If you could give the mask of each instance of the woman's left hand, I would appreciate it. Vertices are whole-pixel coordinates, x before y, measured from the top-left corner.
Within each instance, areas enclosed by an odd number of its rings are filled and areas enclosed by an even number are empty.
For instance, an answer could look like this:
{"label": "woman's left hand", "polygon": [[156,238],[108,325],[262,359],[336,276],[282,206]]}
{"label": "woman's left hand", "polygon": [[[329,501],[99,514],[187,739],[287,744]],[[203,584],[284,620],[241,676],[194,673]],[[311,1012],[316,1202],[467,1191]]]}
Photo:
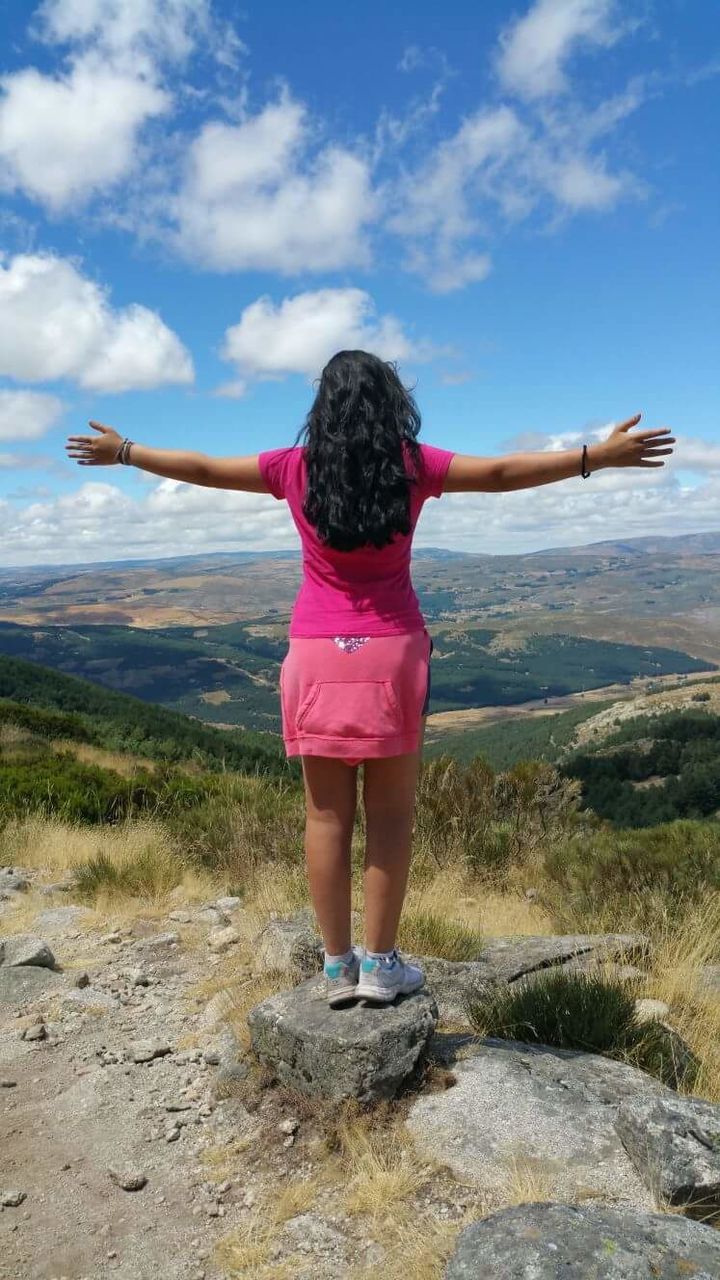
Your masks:
{"label": "woman's left hand", "polygon": [[117,456],[123,437],[113,428],[91,420],[89,426],[99,432],[99,436],[69,436],[66,451],[69,457],[76,459],[79,465],[112,465],[118,462]]}

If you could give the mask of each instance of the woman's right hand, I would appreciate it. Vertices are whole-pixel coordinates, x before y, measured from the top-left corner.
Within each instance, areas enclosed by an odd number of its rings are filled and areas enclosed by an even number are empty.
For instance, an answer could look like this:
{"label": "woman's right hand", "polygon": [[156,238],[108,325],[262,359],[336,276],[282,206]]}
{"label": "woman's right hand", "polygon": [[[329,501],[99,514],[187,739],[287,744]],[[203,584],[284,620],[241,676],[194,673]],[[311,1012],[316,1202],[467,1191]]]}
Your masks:
{"label": "woman's right hand", "polygon": [[630,435],[630,429],[638,424],[642,416],[638,414],[616,426],[608,438],[596,445],[588,445],[588,464],[591,471],[599,466],[604,467],[661,467],[665,465],[662,456],[672,454],[676,438],[667,434],[671,429],[667,427],[644,430]]}
{"label": "woman's right hand", "polygon": [[112,465],[118,462],[117,453],[124,438],[115,429],[96,421],[92,420],[88,424],[101,434],[97,436],[69,436],[66,451],[69,458],[74,458],[81,465]]}

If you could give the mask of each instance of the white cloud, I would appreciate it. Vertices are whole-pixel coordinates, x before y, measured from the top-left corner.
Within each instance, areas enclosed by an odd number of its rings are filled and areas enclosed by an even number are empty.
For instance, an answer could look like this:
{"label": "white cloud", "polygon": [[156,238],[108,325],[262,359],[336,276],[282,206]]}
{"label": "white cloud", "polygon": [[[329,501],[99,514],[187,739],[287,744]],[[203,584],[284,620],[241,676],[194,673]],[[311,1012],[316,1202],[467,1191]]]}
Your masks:
{"label": "white cloud", "polygon": [[40,438],[59,420],[64,408],[63,403],[59,398],[45,393],[26,390],[0,389],[0,441],[28,441]]}
{"label": "white cloud", "polygon": [[279,100],[237,124],[214,122],[206,124],[190,145],[182,187],[174,203],[178,247],[189,258],[215,270],[273,270],[289,275],[304,270],[329,270],[368,261],[364,230],[377,212],[366,161],[338,145],[313,150],[312,131],[303,106],[284,93]]}
{"label": "white cloud", "polygon": [[50,42],[67,43],[85,43],[99,46],[113,57],[148,54],[155,58],[182,61],[188,57],[199,37],[208,33],[212,26],[210,0],[45,0],[38,13],[38,24],[43,37]]}
{"label": "white cloud", "polygon": [[0,79],[0,184],[9,189],[20,189],[55,212],[80,204],[129,176],[140,162],[143,126],[169,111],[174,101],[162,83],[164,64],[178,65],[187,60],[200,38],[221,61],[231,64],[240,44],[229,26],[214,20],[209,0],[46,0],[36,15],[35,32],[48,43],[69,46],[66,64],[50,75],[30,66]]}
{"label": "white cloud", "polygon": [[406,268],[423,277],[434,292],[446,293],[486,278],[491,268],[491,258],[483,247],[499,227],[503,231],[539,212],[550,213],[549,225],[579,212],[600,212],[613,208],[623,199],[642,194],[641,184],[627,171],[610,172],[605,154],[592,149],[597,140],[643,102],[641,88],[637,85],[588,114],[575,102],[568,110],[521,114],[507,104],[481,109],[465,119],[455,133],[440,143],[415,170],[408,172],[392,193],[388,228],[404,238]]}
{"label": "white cloud", "polygon": [[538,176],[546,188],[556,199],[560,207],[570,212],[582,210],[600,210],[613,207],[628,189],[632,181],[624,174],[612,175],[606,171],[604,159],[597,157],[592,159],[578,155],[556,160],[549,156],[538,158]]}
{"label": "white cloud", "polygon": [[223,358],[234,363],[242,377],[275,378],[291,373],[305,374],[312,378],[318,375],[329,358],[339,349],[368,349],[385,359],[427,358],[429,349],[410,340],[397,317],[390,315],[377,316],[372,298],[361,289],[347,288],[302,293],[285,299],[276,306],[269,297],[261,297],[244,309],[239,323],[226,330],[222,352]]}
{"label": "white cloud", "polygon": [[621,32],[617,23],[615,0],[538,0],[524,16],[510,23],[501,36],[497,67],[501,82],[505,88],[525,98],[534,99],[563,92],[568,88],[564,65],[577,48],[584,45],[609,46],[617,40]]}
{"label": "white cloud", "polygon": [[[512,21],[501,34],[495,58],[506,101],[478,107],[395,183],[388,183],[388,229],[403,238],[405,268],[423,277],[431,290],[444,294],[485,278],[492,266],[487,246],[501,234],[535,215],[535,224],[553,230],[572,214],[601,212],[614,208],[621,200],[645,194],[642,184],[629,172],[615,169],[598,143],[644,102],[652,88],[652,77],[633,76],[626,88],[588,109],[571,89],[564,69],[574,51],[582,45],[608,47],[634,27],[631,21],[618,16],[615,0],[536,0],[525,15]],[[401,122],[395,122],[397,135],[402,137]]]}
{"label": "white cloud", "polygon": [[105,292],[97,283],[83,276],[71,261],[50,255],[19,255],[0,261],[0,374],[14,379],[35,382],[71,378],[87,389],[116,392],[155,387],[166,383],[186,384],[193,380],[192,359],[180,341],[156,313],[138,304],[114,311]]}
{"label": "white cloud", "polygon": [[5,564],[69,563],[109,559],[109,548],[122,548],[123,557],[176,555],[180,544],[187,554],[216,549],[278,549],[294,546],[296,534],[286,508],[265,496],[210,489],[164,480],[137,499],[117,485],[101,481],[87,482],[69,494],[30,503],[18,509],[17,505],[0,499],[0,539]]}
{"label": "white cloud", "polygon": [[169,109],[170,96],[149,81],[115,69],[92,53],[76,62],[68,73],[49,77],[30,67],[0,80],[3,95],[0,101],[0,183],[9,188],[19,187],[29,195],[57,211],[111,186],[127,175],[135,164],[138,129],[148,120]]}

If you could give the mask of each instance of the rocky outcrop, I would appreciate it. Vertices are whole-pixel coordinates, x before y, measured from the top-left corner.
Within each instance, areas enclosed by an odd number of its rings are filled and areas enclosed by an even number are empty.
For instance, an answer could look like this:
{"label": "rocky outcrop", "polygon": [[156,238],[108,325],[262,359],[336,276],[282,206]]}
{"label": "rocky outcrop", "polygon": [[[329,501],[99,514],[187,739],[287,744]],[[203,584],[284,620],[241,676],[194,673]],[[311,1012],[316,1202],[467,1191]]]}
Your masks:
{"label": "rocky outcrop", "polygon": [[573,1198],[581,1188],[585,1193],[616,1198],[641,1206],[653,1207],[652,1195],[621,1142],[614,1123],[620,1105],[626,1100],[674,1095],[645,1072],[601,1056],[543,1046],[468,1037],[462,1051],[466,1056],[451,1066],[457,1083],[451,1089],[418,1097],[409,1112],[407,1124],[420,1151],[448,1165],[456,1176],[494,1194],[508,1190],[517,1164],[538,1168],[553,1198]]}
{"label": "rocky outcrop", "polygon": [[16,934],[0,940],[0,964],[10,967],[33,966],[51,969],[55,969],[55,958],[49,946],[43,939],[31,934]]}
{"label": "rocky outcrop", "polygon": [[421,991],[383,1007],[357,1005],[333,1010],[327,1003],[324,977],[317,977],[262,1001],[248,1015],[252,1048],[259,1060],[270,1067],[280,1082],[306,1093],[338,1100],[353,1097],[365,1103],[395,1096],[422,1066],[437,1019],[437,1006],[428,991]]}
{"label": "rocky outcrop", "polygon": [[21,869],[8,866],[4,867],[0,867],[0,898],[9,898],[14,894],[25,892],[29,889],[29,880],[27,876]]}
{"label": "rocky outcrop", "polygon": [[620,1108],[615,1121],[616,1130],[636,1169],[658,1197],[669,1204],[682,1207],[687,1212],[702,1218],[712,1217],[720,1212],[720,1107],[697,1099],[672,1095],[648,1099],[627,1100]]}
{"label": "rocky outcrop", "polygon": [[323,966],[324,953],[321,939],[314,929],[309,912],[299,912],[291,919],[274,919],[269,921],[254,939],[253,946],[254,962],[259,971],[271,970],[287,973],[290,978],[299,982],[320,972]]}
{"label": "rocky outcrop", "polygon": [[519,1205],[492,1215],[463,1230],[445,1272],[445,1280],[484,1280],[493,1276],[503,1280],[589,1280],[670,1280],[709,1280],[720,1275],[720,1233],[676,1215],[640,1212],[624,1208],[546,1203]]}

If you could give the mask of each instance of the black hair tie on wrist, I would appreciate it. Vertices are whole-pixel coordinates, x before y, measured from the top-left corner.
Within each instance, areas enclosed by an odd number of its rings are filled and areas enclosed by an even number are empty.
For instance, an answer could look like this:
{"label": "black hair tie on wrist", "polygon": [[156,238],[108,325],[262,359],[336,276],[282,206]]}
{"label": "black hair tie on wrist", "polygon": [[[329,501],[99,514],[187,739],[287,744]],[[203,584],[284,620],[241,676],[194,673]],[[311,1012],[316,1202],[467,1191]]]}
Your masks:
{"label": "black hair tie on wrist", "polygon": [[582,448],[581,473],[583,478],[588,478],[591,473],[587,468],[587,453],[588,445],[584,444]]}

